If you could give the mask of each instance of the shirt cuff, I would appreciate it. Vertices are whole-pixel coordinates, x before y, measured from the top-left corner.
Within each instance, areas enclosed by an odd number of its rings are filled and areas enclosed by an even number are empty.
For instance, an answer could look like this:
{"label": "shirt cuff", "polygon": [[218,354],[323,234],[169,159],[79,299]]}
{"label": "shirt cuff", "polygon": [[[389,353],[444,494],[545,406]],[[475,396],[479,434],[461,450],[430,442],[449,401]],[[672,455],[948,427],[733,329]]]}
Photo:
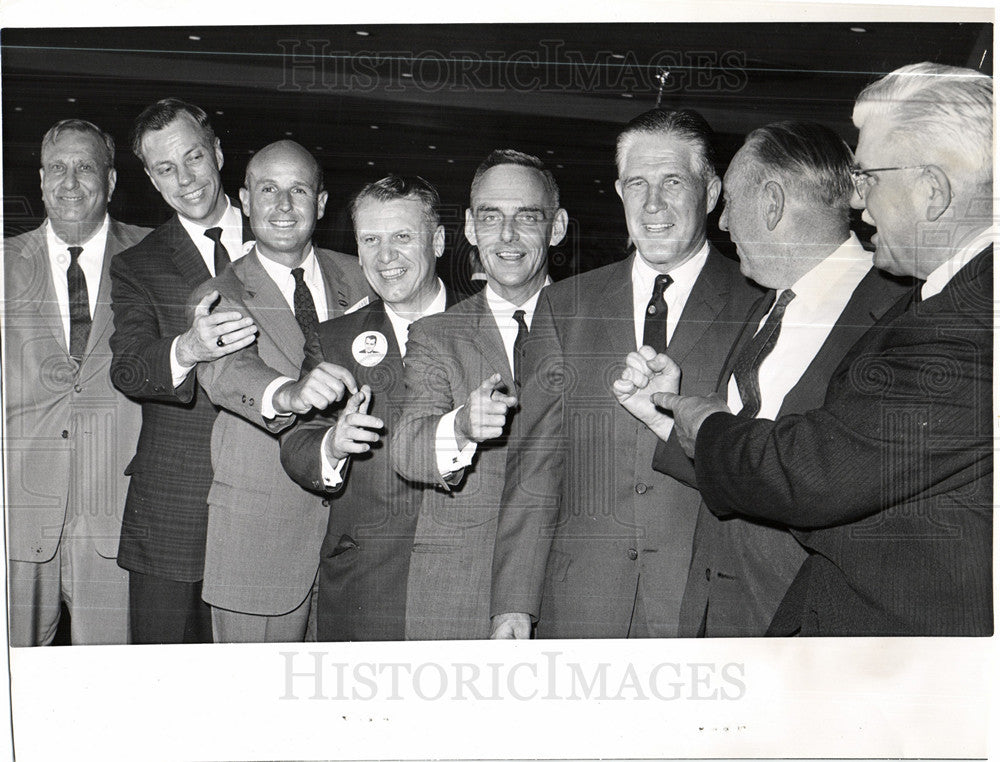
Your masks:
{"label": "shirt cuff", "polygon": [[339,460],[334,463],[328,455],[328,445],[330,438],[334,435],[335,429],[332,427],[328,429],[321,442],[321,477],[325,486],[329,488],[335,488],[343,484],[343,470],[347,462],[346,457]]}
{"label": "shirt cuff", "polygon": [[177,358],[177,348],[180,336],[176,336],[172,342],[170,352],[170,364],[173,388],[176,388],[182,384],[194,367],[182,365]]}
{"label": "shirt cuff", "polygon": [[455,473],[471,465],[477,449],[477,443],[471,441],[463,448],[459,448],[455,431],[455,420],[460,407],[441,417],[437,426],[435,445],[437,468],[442,477],[446,478]]}
{"label": "shirt cuff", "polygon": [[[261,404],[260,408],[261,416],[265,419],[272,419],[279,416],[273,405],[273,397],[278,388],[290,381],[294,383],[296,379],[289,377],[282,376],[273,380],[265,389],[261,396]],[[291,413],[284,413],[283,415],[291,415]]]}

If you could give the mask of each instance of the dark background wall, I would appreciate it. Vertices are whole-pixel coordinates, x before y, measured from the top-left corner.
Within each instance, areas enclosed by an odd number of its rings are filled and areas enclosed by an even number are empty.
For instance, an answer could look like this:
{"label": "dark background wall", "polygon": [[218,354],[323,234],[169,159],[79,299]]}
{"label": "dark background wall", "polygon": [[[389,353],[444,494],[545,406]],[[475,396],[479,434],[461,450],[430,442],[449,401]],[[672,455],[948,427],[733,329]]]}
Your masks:
{"label": "dark background wall", "polygon": [[[928,60],[992,71],[992,26],[988,24],[897,23],[645,24],[426,25],[71,29],[4,29],[0,35],[2,64],[4,235],[35,228],[44,216],[38,185],[39,141],[45,130],[60,118],[79,117],[96,122],[117,138],[119,182],[110,210],[119,219],[145,225],[159,224],[170,214],[127,146],[131,122],[143,107],[166,95],[197,102],[210,114],[226,155],[223,182],[234,198],[252,151],[287,136],[313,151],[323,166],[331,201],[316,233],[317,244],[353,253],[355,249],[345,202],[361,185],[391,172],[421,174],[441,190],[448,240],[442,275],[451,281],[465,277],[469,247],[461,231],[471,173],[492,148],[511,147],[541,156],[555,173],[572,222],[567,239],[551,256],[557,278],[623,257],[626,234],[619,201],[614,190],[613,140],[622,123],[657,104],[660,71],[670,72],[660,96],[665,106],[696,108],[719,133],[720,176],[747,131],[777,119],[810,119],[829,124],[853,146],[857,136],[850,120],[854,97],[868,82],[904,64]],[[730,252],[727,236],[717,229],[719,208],[709,222],[709,237]],[[856,218],[856,228],[864,240],[871,231]]]}

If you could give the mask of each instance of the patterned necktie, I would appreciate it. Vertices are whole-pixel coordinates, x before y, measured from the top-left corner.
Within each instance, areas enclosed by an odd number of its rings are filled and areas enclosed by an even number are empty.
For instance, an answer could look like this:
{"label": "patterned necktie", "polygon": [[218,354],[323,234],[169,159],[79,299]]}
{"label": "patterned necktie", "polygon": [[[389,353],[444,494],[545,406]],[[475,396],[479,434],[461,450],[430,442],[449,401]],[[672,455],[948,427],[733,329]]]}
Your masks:
{"label": "patterned necktie", "polygon": [[655,278],[651,299],[647,305],[643,336],[643,344],[651,347],[658,353],[665,353],[667,348],[667,332],[666,328],[667,306],[664,296],[665,289],[673,282],[669,275],[661,274]]}
{"label": "patterned necktie", "polygon": [[521,369],[524,353],[524,343],[527,338],[529,331],[525,321],[525,311],[520,309],[513,312],[513,319],[518,323],[518,329],[513,346],[513,375],[515,386],[520,388],[521,384]]}
{"label": "patterned necktie", "polygon": [[307,346],[316,330],[319,322],[315,304],[311,293],[304,280],[304,269],[300,267],[290,270],[295,280],[295,287],[293,297],[293,302],[295,317],[302,331]]}
{"label": "patterned necktie", "polygon": [[78,259],[84,248],[77,246],[72,246],[67,248],[71,256],[71,261],[67,269],[67,279],[69,298],[70,332],[69,354],[79,361],[85,353],[92,322],[90,311],[88,290],[84,274]]}
{"label": "patterned necktie", "polygon": [[214,241],[214,275],[219,276],[230,262],[230,258],[227,250],[221,241],[222,231],[222,227],[214,227],[205,230],[205,236]]}
{"label": "patterned necktie", "polygon": [[796,295],[789,289],[782,292],[763,326],[739,354],[733,372],[743,405],[737,416],[747,418],[755,418],[761,409],[761,396],[759,382],[759,372],[761,364],[774,348],[780,335],[781,322],[787,306]]}

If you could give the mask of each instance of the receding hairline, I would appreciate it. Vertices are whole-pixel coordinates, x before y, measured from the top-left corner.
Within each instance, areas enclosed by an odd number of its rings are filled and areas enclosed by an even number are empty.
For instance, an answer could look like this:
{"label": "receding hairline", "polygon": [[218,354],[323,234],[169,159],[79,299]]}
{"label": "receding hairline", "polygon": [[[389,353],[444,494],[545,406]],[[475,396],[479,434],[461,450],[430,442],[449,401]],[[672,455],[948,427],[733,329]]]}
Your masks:
{"label": "receding hairline", "polygon": [[[479,177],[475,179],[470,189],[470,203],[473,211],[481,207],[477,198],[487,177],[493,170],[507,168],[522,169],[532,173],[537,180],[543,192],[546,202],[544,209],[548,211],[556,211],[559,203],[558,190],[552,188],[546,175],[546,170],[524,164],[512,162],[506,162],[493,165],[484,171]],[[526,204],[519,208],[535,208],[530,204]]]}
{"label": "receding hairline", "polygon": [[[320,193],[323,189],[323,171],[317,159],[306,149],[293,141],[280,141],[268,145],[256,152],[248,162],[244,175],[244,187],[249,189],[255,172],[255,168],[257,164],[280,157],[287,161],[287,157],[281,157],[282,151],[296,159],[301,160],[312,170],[313,178],[313,187]],[[263,173],[257,173],[263,176]]]}

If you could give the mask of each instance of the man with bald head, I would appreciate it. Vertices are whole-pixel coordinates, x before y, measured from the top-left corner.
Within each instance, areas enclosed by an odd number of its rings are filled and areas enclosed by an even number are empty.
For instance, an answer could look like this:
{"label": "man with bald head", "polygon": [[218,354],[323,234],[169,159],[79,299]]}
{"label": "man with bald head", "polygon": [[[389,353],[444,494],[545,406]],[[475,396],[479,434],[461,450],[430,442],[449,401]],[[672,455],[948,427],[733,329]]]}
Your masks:
{"label": "man with bald head", "polygon": [[369,290],[357,260],[346,255],[315,248],[311,240],[317,220],[323,216],[327,197],[320,168],[313,156],[293,141],[278,141],[258,151],[248,165],[240,199],[256,239],[254,247],[222,274],[197,288],[188,304],[191,309],[213,290],[222,295],[218,309],[232,310],[252,318],[258,329],[257,341],[243,350],[198,367],[198,380],[213,402],[223,407],[212,431],[213,482],[208,496],[209,510],[202,598],[211,606],[215,642],[291,642],[304,640],[328,512],[328,502],[302,489],[282,471],[277,433],[294,421],[286,412],[315,407],[321,409],[357,388],[352,375],[340,366],[322,362],[299,380],[307,342],[315,342],[318,322],[342,315],[348,307],[367,297]]}

